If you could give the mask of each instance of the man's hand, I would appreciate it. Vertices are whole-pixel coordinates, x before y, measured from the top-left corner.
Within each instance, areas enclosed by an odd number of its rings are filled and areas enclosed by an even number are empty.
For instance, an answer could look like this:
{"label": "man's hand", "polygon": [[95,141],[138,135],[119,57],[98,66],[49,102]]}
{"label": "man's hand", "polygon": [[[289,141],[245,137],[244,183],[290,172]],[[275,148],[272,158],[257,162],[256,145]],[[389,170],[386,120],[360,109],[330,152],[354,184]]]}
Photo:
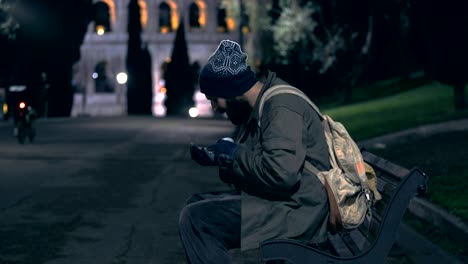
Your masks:
{"label": "man's hand", "polygon": [[192,160],[203,166],[214,166],[218,165],[215,161],[214,157],[214,153],[211,152],[207,150],[207,148],[197,146],[193,144],[191,144],[190,148],[190,152]]}
{"label": "man's hand", "polygon": [[224,138],[219,140],[213,145],[206,147],[200,147],[192,144],[190,148],[191,158],[199,164],[203,166],[225,166],[231,163],[234,159],[237,151],[239,147],[238,145]]}
{"label": "man's hand", "polygon": [[236,144],[228,140],[224,139],[220,139],[213,145],[207,148],[208,150],[213,151],[214,155],[214,159],[218,166],[225,166],[230,163],[234,160],[236,155],[239,148],[239,145]]}

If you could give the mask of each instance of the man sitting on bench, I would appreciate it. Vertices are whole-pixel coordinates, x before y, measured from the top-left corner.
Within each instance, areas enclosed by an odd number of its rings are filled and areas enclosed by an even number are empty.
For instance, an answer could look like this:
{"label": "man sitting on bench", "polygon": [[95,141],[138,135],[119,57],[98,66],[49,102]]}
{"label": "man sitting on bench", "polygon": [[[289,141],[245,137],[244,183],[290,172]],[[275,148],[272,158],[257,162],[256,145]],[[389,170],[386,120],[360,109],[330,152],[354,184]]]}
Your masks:
{"label": "man sitting on bench", "polygon": [[[228,40],[223,40],[201,71],[199,80],[201,92],[210,100],[214,111],[227,114],[232,123],[238,126],[237,138],[233,142],[221,139],[211,146],[204,148],[192,146],[192,158],[202,165],[219,166],[221,180],[237,188],[231,191],[197,194],[190,197],[180,213],[179,226],[181,240],[189,263],[232,263],[228,250],[235,248],[246,250],[259,247],[259,243],[267,239],[282,238],[290,238],[310,244],[319,244],[327,240],[327,228],[329,209],[326,189],[315,175],[302,167],[306,159],[320,170],[330,170],[329,154],[321,122],[316,112],[300,97],[288,93],[275,96],[265,102],[260,120],[258,101],[265,91],[274,85],[287,84],[272,72],[258,80],[254,73],[246,63],[247,55],[243,53],[238,43]],[[261,129],[257,124],[261,120]]]}

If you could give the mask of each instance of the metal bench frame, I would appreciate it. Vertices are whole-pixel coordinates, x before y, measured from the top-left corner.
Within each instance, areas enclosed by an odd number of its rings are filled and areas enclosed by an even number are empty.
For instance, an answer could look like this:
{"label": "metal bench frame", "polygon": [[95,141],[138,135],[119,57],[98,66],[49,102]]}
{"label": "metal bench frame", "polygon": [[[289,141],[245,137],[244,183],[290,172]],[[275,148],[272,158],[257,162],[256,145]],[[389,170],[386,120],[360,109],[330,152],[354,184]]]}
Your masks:
{"label": "metal bench frame", "polygon": [[[332,253],[321,250],[304,244],[298,241],[287,239],[278,239],[265,241],[260,244],[261,254],[263,263],[273,263],[278,260],[297,264],[338,263],[383,263],[393,244],[403,216],[411,199],[416,195],[420,195],[425,192],[427,177],[422,171],[417,168],[409,170],[373,154],[363,149],[362,152],[365,161],[373,167],[377,174],[379,181],[379,189],[383,197],[382,201],[377,202],[375,206],[385,204],[380,210],[381,215],[375,213],[371,224],[364,225],[360,229],[329,236],[329,244]],[[385,178],[395,185],[390,192],[385,185],[380,184],[380,180]],[[372,222],[379,221],[378,227],[372,230]],[[367,235],[362,235],[367,230]],[[355,235],[358,231],[360,235]]]}

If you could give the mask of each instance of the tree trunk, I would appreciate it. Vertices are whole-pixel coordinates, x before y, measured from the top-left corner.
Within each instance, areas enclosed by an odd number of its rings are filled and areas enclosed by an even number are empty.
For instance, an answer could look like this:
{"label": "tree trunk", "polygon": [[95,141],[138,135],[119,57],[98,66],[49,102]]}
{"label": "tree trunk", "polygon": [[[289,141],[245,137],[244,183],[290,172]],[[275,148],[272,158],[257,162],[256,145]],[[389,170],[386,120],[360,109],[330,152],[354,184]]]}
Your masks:
{"label": "tree trunk", "polygon": [[465,92],[465,87],[466,83],[465,82],[461,82],[454,85],[454,97],[455,109],[458,111],[466,109],[467,103],[466,105]]}
{"label": "tree trunk", "polygon": [[343,104],[351,103],[352,97],[353,88],[363,73],[365,69],[363,68],[367,66],[369,59],[369,54],[372,42],[373,32],[373,17],[369,15],[368,20],[368,28],[365,41],[361,48],[360,53],[359,53],[356,61],[356,65],[353,69],[354,72],[351,75],[351,79],[345,86],[344,93]]}
{"label": "tree trunk", "polygon": [[344,96],[342,104],[347,104],[351,103],[352,99],[352,92],[353,88],[351,84],[347,83],[349,84],[345,84],[344,92]]}

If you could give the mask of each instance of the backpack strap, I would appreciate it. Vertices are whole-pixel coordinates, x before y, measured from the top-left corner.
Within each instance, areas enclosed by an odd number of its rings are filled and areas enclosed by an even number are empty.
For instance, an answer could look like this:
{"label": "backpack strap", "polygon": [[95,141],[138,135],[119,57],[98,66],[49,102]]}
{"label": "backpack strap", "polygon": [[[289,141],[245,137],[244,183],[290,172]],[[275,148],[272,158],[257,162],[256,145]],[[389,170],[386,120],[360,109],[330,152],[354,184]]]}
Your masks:
{"label": "backpack strap", "polygon": [[292,86],[288,85],[275,85],[266,90],[262,96],[259,103],[259,117],[258,124],[260,128],[261,118],[261,116],[263,111],[263,107],[265,102],[272,97],[279,94],[293,94],[298,96],[302,98],[316,111],[322,121],[324,118],[319,109],[302,91]]}

